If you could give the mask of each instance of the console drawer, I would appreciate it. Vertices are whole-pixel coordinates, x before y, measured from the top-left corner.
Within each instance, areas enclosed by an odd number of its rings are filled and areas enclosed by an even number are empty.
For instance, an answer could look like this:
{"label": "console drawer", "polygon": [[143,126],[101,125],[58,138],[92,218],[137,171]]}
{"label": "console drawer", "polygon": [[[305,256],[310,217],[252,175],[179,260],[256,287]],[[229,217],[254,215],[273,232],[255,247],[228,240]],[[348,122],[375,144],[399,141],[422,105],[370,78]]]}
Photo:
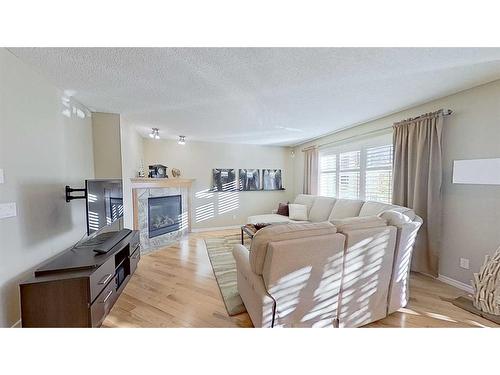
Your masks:
{"label": "console drawer", "polygon": [[99,327],[102,323],[114,304],[118,296],[116,294],[116,283],[113,277],[113,280],[107,284],[107,285],[100,295],[99,295],[91,306],[91,327]]}
{"label": "console drawer", "polygon": [[137,267],[137,265],[140,259],[140,246],[137,247],[137,248],[130,257],[130,274],[132,275],[135,271]]}
{"label": "console drawer", "polygon": [[91,304],[106,286],[110,280],[114,279],[115,269],[115,262],[114,257],[110,257],[110,259],[100,266],[95,272],[90,275],[90,302]]}

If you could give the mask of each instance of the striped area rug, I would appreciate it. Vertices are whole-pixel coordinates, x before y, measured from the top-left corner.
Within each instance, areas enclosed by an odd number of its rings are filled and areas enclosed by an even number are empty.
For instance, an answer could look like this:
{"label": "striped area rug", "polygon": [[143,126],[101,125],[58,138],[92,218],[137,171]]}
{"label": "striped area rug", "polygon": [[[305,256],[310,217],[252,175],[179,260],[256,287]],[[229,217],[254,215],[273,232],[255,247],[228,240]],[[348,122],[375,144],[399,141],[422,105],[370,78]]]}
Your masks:
{"label": "striped area rug", "polygon": [[[237,289],[237,282],[236,263],[232,253],[233,245],[241,243],[241,237],[237,234],[225,235],[215,238],[206,238],[205,243],[214,274],[223,298],[227,312],[231,316],[245,312],[246,310]],[[249,239],[245,237],[245,246],[249,247]]]}

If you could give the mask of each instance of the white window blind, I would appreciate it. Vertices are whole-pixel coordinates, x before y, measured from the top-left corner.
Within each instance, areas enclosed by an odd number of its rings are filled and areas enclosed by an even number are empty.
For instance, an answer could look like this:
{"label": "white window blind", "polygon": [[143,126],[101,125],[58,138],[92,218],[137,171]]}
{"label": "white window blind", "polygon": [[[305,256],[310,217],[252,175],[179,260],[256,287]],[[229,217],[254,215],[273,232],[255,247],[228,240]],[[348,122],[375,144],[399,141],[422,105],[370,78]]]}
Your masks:
{"label": "white window blind", "polygon": [[347,144],[340,147],[327,149],[320,152],[319,185],[320,195],[350,199],[361,199],[391,203],[392,195],[392,162],[393,148],[390,140],[392,136],[388,134],[382,137],[353,144]]}
{"label": "white window blind", "polygon": [[319,187],[321,192],[323,196],[336,197],[337,173],[337,155],[333,154],[328,155],[323,155],[320,159],[320,178]]}
{"label": "white window blind", "polygon": [[340,169],[339,178],[340,182],[339,191],[339,197],[349,199],[358,199],[360,191],[360,163],[361,151],[358,150],[340,153]]}
{"label": "white window blind", "polygon": [[392,165],[393,145],[382,145],[384,146],[371,147],[366,149],[365,194],[365,199],[387,203],[391,203],[392,195]]}
{"label": "white window blind", "polygon": [[340,186],[339,197],[349,199],[355,199],[359,198],[359,192],[360,172],[340,172]]}

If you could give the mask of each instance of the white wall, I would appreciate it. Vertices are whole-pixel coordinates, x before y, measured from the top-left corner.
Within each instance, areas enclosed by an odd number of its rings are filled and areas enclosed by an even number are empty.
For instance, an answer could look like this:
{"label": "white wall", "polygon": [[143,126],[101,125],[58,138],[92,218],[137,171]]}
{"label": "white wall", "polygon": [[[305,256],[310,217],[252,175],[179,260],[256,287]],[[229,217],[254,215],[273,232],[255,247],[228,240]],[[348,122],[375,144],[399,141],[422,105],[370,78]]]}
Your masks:
{"label": "white wall", "polygon": [[[452,167],[454,159],[467,159],[500,157],[500,80],[468,90],[374,121],[304,144],[296,148],[294,189],[296,194],[302,190],[303,170],[303,153],[299,150],[310,145],[335,141],[390,126],[397,121],[442,108],[451,109],[455,112],[445,119],[443,147],[443,165],[444,173],[443,188],[443,232],[440,267],[440,274],[468,284],[472,278],[472,272],[477,272],[486,254],[492,254],[500,244],[500,186],[490,185],[464,185],[452,184]],[[470,258],[470,270],[460,269],[459,264],[459,257]]]}
{"label": "white wall", "polygon": [[141,165],[141,160],[143,160],[143,141],[140,135],[135,131],[134,126],[121,116],[120,123],[121,144],[122,156],[122,166],[123,188],[124,212],[124,227],[132,230],[133,226],[132,195],[130,178],[136,177]]}
{"label": "white wall", "polygon": [[121,178],[122,174],[121,153],[120,120],[120,114],[94,112],[92,115],[92,125],[93,141],[95,178],[101,178],[105,179],[114,178]]}
{"label": "white wall", "polygon": [[[292,193],[293,171],[289,148],[251,145],[199,142],[189,141],[183,146],[172,140],[158,140],[144,139],[144,163],[146,167],[151,164],[165,164],[169,169],[174,168],[180,169],[183,177],[196,179],[193,186],[193,195],[191,212],[193,229],[231,226],[244,224],[248,216],[256,214],[270,213],[272,209],[277,208],[277,203],[292,199]],[[277,168],[282,169],[285,191],[212,192],[207,192],[212,186],[212,168]]]}
{"label": "white wall", "polygon": [[[0,219],[0,326],[11,326],[20,319],[18,282],[29,275],[35,266],[78,241],[86,232],[85,202],[80,199],[66,204],[64,194],[65,184],[77,187],[83,186],[85,179],[93,177],[93,162],[92,129],[90,113],[86,108],[63,97],[63,93],[5,49],[0,49],[0,166],[5,172],[5,183],[0,185],[0,203],[17,202],[17,217]],[[78,108],[78,113],[73,113],[73,107]]]}

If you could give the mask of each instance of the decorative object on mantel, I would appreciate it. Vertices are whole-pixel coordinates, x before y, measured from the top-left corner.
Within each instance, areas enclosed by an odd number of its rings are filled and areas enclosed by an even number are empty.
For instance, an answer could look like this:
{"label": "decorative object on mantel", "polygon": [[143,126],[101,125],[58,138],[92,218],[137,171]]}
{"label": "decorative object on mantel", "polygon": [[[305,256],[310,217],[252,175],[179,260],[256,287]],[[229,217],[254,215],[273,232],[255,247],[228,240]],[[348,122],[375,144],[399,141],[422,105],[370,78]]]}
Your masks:
{"label": "decorative object on mantel", "polygon": [[177,143],[180,145],[185,145],[186,143],[186,137],[182,135],[180,135]]}
{"label": "decorative object on mantel", "polygon": [[263,190],[284,190],[282,184],[282,174],[281,169],[264,169],[262,170],[263,182]]}
{"label": "decorative object on mantel", "polygon": [[474,279],[472,283],[474,289],[473,304],[478,309],[489,314],[500,316],[500,249],[499,247],[491,258],[488,254],[485,258],[485,262],[478,273],[474,273]]}
{"label": "decorative object on mantel", "polygon": [[149,177],[152,178],[168,178],[167,173],[167,167],[163,165],[158,164],[156,165],[150,165],[149,168]]}
{"label": "decorative object on mantel", "polygon": [[171,173],[172,177],[177,178],[179,178],[181,176],[181,172],[180,170],[176,168],[172,168],[171,171]]}
{"label": "decorative object on mantel", "polygon": [[145,176],[144,163],[142,159],[141,158],[140,167],[140,168],[138,172],[138,177],[141,178],[147,177]]}
{"label": "decorative object on mantel", "polygon": [[236,191],[236,176],[235,169],[229,169],[217,168],[213,170],[213,191]]}

